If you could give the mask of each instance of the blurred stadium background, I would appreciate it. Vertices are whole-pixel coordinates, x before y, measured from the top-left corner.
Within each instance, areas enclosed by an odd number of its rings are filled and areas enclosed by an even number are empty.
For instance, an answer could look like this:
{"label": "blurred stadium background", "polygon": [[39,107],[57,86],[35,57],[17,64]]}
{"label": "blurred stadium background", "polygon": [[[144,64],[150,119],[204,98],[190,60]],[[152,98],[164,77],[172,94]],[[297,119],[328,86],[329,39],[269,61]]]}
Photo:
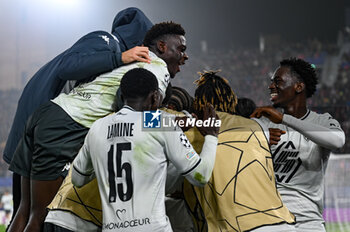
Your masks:
{"label": "blurred stadium background", "polygon": [[[309,102],[311,108],[319,112],[330,112],[341,124],[347,136],[345,147],[333,153],[330,159],[326,175],[326,187],[324,215],[328,231],[350,232],[350,110],[350,3],[345,0],[328,1],[324,0],[223,0],[214,2],[209,0],[178,1],[158,0],[139,1],[135,0],[92,0],[88,1],[78,0],[0,0],[0,153],[2,154],[15,112],[18,99],[24,86],[34,73],[48,61],[73,44],[79,37],[94,30],[104,30],[109,31],[115,14],[126,7],[137,6],[155,23],[162,21],[171,20],[182,24],[187,32],[189,59],[172,84],[184,87],[193,95],[194,87],[193,82],[198,76],[197,71],[222,69],[221,74],[226,77],[239,97],[247,97],[253,99],[258,106],[269,104],[268,86],[270,77],[281,59],[296,56],[315,64],[320,81],[316,95]],[[0,158],[0,195],[11,188],[11,173],[7,171],[8,165]],[[6,224],[6,216],[4,210],[0,210],[0,224]]]}

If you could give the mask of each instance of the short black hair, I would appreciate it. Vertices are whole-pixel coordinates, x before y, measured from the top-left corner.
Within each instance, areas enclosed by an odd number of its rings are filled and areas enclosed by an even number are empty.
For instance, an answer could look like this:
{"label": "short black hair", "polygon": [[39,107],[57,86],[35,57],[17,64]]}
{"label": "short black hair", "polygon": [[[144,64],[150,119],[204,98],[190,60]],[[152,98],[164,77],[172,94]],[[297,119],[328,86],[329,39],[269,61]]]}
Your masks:
{"label": "short black hair", "polygon": [[282,66],[289,67],[292,75],[296,76],[299,80],[304,82],[306,86],[306,97],[308,98],[312,96],[315,93],[316,89],[316,85],[318,84],[318,80],[315,69],[311,64],[301,59],[293,57],[290,57],[292,58],[282,60],[280,63],[281,68]]}
{"label": "short black hair", "polygon": [[169,101],[168,100],[168,105],[172,105],[176,111],[181,111],[185,110],[190,113],[192,112],[192,107],[194,99],[185,89],[175,86],[173,87],[172,88],[172,94]]}
{"label": "short black hair", "polygon": [[146,97],[153,91],[158,90],[158,82],[156,76],[151,72],[145,69],[141,68],[136,68],[130,70],[123,75],[120,85],[121,93],[124,99],[133,99]]}
{"label": "short black hair", "polygon": [[254,101],[252,99],[246,98],[238,98],[238,101],[236,107],[236,114],[246,118],[250,118],[250,116],[254,111],[256,109],[256,105]]}
{"label": "short black hair", "polygon": [[212,104],[215,110],[228,113],[233,114],[235,113],[235,109],[237,102],[237,98],[234,92],[225,78],[221,77],[216,74],[219,71],[210,71],[208,72],[200,73],[200,79],[196,80],[197,88],[195,92],[195,97],[193,105],[193,108],[196,113],[201,112],[206,104],[208,103]]}
{"label": "short black hair", "polygon": [[154,45],[159,39],[164,39],[169,35],[180,35],[184,36],[185,35],[185,31],[180,24],[175,23],[171,21],[169,22],[164,22],[157,24],[156,24],[146,33],[143,44],[146,46],[150,47]]}

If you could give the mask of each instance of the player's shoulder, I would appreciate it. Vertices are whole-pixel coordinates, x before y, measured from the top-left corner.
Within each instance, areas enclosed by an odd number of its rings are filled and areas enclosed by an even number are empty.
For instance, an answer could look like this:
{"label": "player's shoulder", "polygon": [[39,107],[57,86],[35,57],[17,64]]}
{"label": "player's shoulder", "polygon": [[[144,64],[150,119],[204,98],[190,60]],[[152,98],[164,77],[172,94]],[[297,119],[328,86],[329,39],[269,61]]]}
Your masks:
{"label": "player's shoulder", "polygon": [[87,34],[80,38],[75,44],[75,46],[82,44],[89,43],[89,44],[94,43],[110,45],[119,43],[118,39],[112,34],[108,32],[99,30],[100,31],[94,31]]}
{"label": "player's shoulder", "polygon": [[113,124],[119,123],[123,123],[134,122],[140,119],[142,116],[141,112],[135,111],[132,109],[128,107],[124,106],[122,109],[117,112],[112,113],[106,116],[95,121],[90,128],[90,131],[96,132],[104,129]]}
{"label": "player's shoulder", "polygon": [[111,123],[115,114],[116,113],[112,113],[108,115],[95,121],[90,128],[90,131],[94,131],[98,130],[104,125]]}
{"label": "player's shoulder", "polygon": [[340,124],[331,114],[327,112],[323,113],[319,113],[312,111],[310,111],[310,113],[307,119],[316,124],[328,127],[328,128],[332,128],[341,129]]}
{"label": "player's shoulder", "polygon": [[331,114],[327,112],[321,113],[319,113],[315,111],[309,110],[305,116],[302,118],[312,118],[310,119],[317,118],[332,118]]}
{"label": "player's shoulder", "polygon": [[114,37],[111,33],[105,31],[99,30],[98,31],[94,31],[87,34],[82,37],[83,38],[87,38],[100,37],[104,36],[111,39],[115,39],[115,35]]}
{"label": "player's shoulder", "polygon": [[318,122],[322,122],[326,121],[335,120],[331,114],[327,112],[323,113],[318,113],[314,111],[311,111],[311,110],[307,113],[308,114],[301,119],[309,120],[313,121],[317,123]]}
{"label": "player's shoulder", "polygon": [[149,64],[153,65],[151,64],[155,65],[159,65],[163,66],[167,64],[166,63],[163,59],[159,58],[156,54],[150,51],[149,50],[149,55],[151,58],[151,63]]}

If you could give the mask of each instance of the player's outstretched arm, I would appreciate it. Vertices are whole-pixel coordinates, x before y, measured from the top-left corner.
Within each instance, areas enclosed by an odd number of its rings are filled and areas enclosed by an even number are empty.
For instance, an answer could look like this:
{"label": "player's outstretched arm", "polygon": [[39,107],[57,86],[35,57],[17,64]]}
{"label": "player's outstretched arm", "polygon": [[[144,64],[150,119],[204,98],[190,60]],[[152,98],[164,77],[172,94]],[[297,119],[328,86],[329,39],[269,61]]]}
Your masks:
{"label": "player's outstretched arm", "polygon": [[273,107],[271,106],[263,106],[265,107],[260,107],[256,108],[254,112],[250,115],[250,118],[256,117],[254,118],[259,118],[262,116],[263,116],[270,119],[270,121],[271,121],[278,124],[282,123],[283,115],[283,114]]}
{"label": "player's outstretched arm", "polygon": [[81,80],[93,77],[112,70],[124,64],[121,57],[122,53],[120,50],[118,43],[111,34],[103,31],[96,31],[86,35],[80,39],[70,48],[65,52],[57,69],[59,78],[63,80]]}
{"label": "player's outstretched arm", "polygon": [[287,114],[283,114],[271,106],[267,106],[265,107],[260,107],[255,110],[251,116],[259,118],[262,116],[269,118],[272,122],[280,124],[281,123],[286,125],[294,129],[299,132],[312,141],[320,146],[324,147],[328,149],[337,149],[342,147],[345,143],[345,135],[340,127],[338,122],[329,116],[328,121],[324,123],[325,125],[316,124],[299,119]]}
{"label": "player's outstretched arm", "polygon": [[296,130],[312,141],[320,146],[324,147],[331,150],[341,148],[345,143],[345,135],[340,126],[338,122],[334,119],[328,123],[328,127],[301,120],[290,115],[284,114],[282,123]]}
{"label": "player's outstretched arm", "polygon": [[78,41],[69,49],[65,52],[57,69],[59,78],[63,80],[81,80],[93,77],[103,73],[108,72],[123,65],[136,61],[146,62],[150,63],[150,58],[148,54],[148,48],[138,46],[130,49],[124,52],[120,51],[118,43],[109,33],[101,31],[93,32],[83,37]]}
{"label": "player's outstretched arm", "polygon": [[[217,143],[218,139],[217,138],[219,131],[220,127],[214,125],[210,127],[196,127],[204,137],[205,139],[200,156],[201,157],[201,161],[197,167],[193,171],[189,173],[186,177],[191,184],[199,186],[204,186],[209,180],[212,174],[212,171],[215,163]],[[203,114],[203,120],[207,120],[211,118],[215,118],[215,120],[220,120],[216,113],[214,108],[211,104],[207,104],[204,109]]]}
{"label": "player's outstretched arm", "polygon": [[212,174],[213,168],[215,163],[216,153],[217,144],[218,140],[217,137],[211,135],[207,135],[206,134],[204,143],[202,148],[202,152],[200,154],[200,163],[190,172],[186,175],[185,176],[186,178],[191,184],[202,187],[208,182]]}
{"label": "player's outstretched arm", "polygon": [[[185,134],[179,129],[175,132],[165,134],[165,138],[167,141],[168,146],[166,147],[168,156],[170,160],[174,165],[181,175],[185,176],[191,184],[198,186],[204,186],[209,180],[211,176],[215,161],[217,144],[218,139],[217,138],[219,130],[219,126],[215,126],[208,127],[204,127],[198,128],[204,136],[204,142],[200,156],[198,155],[189,142]],[[203,113],[204,117],[203,119],[205,120],[209,118],[217,118],[215,111],[213,107],[208,105]],[[180,137],[179,141],[177,137]]]}

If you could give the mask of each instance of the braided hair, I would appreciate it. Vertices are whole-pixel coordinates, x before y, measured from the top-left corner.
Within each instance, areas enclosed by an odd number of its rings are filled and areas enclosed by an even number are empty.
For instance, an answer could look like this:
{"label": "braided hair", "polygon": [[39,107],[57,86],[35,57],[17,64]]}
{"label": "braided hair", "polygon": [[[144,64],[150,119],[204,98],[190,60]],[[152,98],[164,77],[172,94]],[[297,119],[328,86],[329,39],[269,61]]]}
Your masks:
{"label": "braided hair", "polygon": [[206,71],[203,73],[199,73],[200,78],[194,82],[197,86],[195,93],[195,97],[193,105],[193,109],[198,113],[203,111],[204,106],[208,103],[212,104],[214,106],[215,110],[224,112],[232,114],[235,114],[235,109],[237,102],[237,98],[234,92],[226,79],[217,75],[218,71]]}

